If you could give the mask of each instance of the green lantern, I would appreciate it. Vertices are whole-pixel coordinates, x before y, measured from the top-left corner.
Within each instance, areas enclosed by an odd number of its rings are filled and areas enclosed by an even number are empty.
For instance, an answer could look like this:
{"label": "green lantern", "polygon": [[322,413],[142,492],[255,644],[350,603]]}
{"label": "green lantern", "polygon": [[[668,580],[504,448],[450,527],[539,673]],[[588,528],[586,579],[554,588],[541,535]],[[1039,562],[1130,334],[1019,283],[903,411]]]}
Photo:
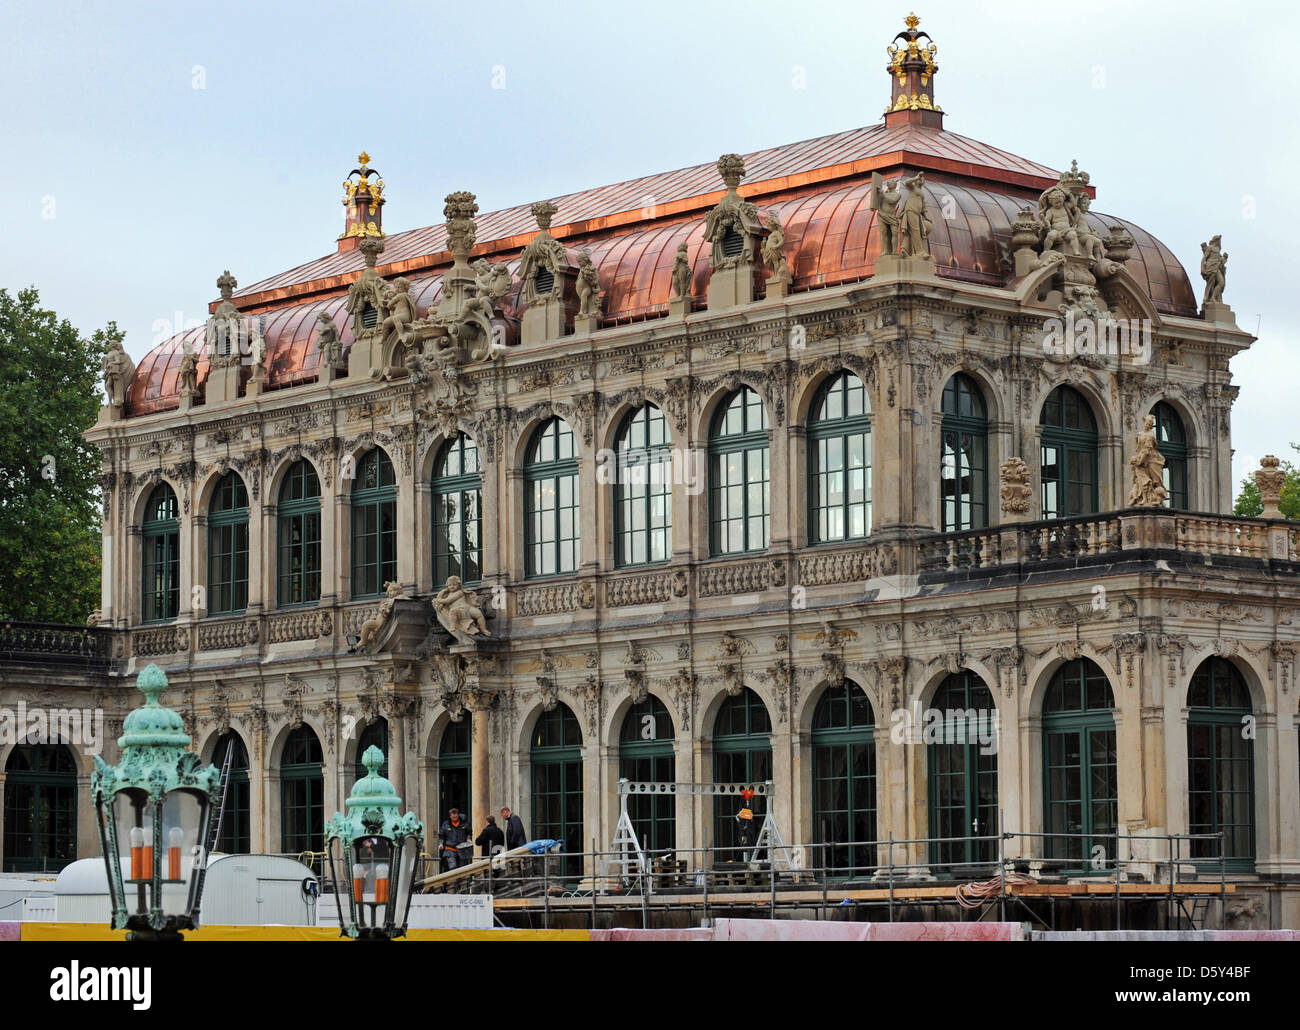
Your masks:
{"label": "green lantern", "polygon": [[208,855],[206,845],[221,775],[215,766],[202,766],[199,756],[189,750],[191,742],[180,716],[157,701],[167,686],[166,674],[152,663],[137,676],[137,685],[147,702],[126,717],[118,743],[121,753],[119,764],[112,767],[97,755],[91,785],[112,906],[111,927],[129,930],[127,940],[181,940],[180,930],[197,928]]}
{"label": "green lantern", "polygon": [[347,815],[335,812],[325,826],[326,841],[342,936],[364,940],[386,940],[405,935],[417,863],[423,840],[423,826],[413,813],[400,814],[401,801],[389,780],[377,774],[385,759],[384,753],[373,744],[363,753],[362,762],[369,774],[357,780],[346,803]]}

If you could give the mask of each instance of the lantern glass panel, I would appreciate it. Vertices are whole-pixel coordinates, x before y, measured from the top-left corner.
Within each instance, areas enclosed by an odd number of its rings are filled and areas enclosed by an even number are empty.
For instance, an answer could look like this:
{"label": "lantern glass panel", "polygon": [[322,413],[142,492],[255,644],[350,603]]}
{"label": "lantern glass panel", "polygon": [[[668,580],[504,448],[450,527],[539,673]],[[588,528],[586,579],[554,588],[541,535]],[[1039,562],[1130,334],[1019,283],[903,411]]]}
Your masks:
{"label": "lantern glass panel", "polygon": [[395,905],[393,919],[397,932],[402,932],[408,920],[410,902],[413,892],[413,883],[419,851],[419,839],[413,836],[407,836],[401,840],[399,864],[400,876],[398,883],[399,894],[394,898]]}
{"label": "lantern glass panel", "polygon": [[165,796],[162,811],[161,860],[162,906],[165,916],[184,916],[190,912],[197,871],[203,864],[201,851],[203,822],[207,807],[205,798],[196,792],[185,790],[173,790]]}
{"label": "lantern glass panel", "polygon": [[393,891],[393,876],[394,868],[392,843],[388,838],[374,836],[357,839],[353,845],[352,880],[353,898],[359,901],[357,925],[362,929],[381,928],[385,923]]}
{"label": "lantern glass panel", "polygon": [[353,887],[351,856],[346,853],[342,839],[336,836],[330,836],[326,842],[329,859],[330,874],[333,882],[339,909],[340,926],[345,932],[356,920],[356,905]]}

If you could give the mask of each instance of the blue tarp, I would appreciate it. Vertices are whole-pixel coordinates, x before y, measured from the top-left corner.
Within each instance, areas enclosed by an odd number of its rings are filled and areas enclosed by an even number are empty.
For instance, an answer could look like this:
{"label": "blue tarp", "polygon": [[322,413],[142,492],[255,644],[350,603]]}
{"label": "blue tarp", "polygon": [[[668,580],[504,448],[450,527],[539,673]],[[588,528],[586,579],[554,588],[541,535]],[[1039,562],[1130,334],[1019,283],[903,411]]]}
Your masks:
{"label": "blue tarp", "polygon": [[547,839],[539,839],[527,843],[526,845],[535,855],[541,855],[548,851],[558,847],[562,847],[564,842],[559,840]]}

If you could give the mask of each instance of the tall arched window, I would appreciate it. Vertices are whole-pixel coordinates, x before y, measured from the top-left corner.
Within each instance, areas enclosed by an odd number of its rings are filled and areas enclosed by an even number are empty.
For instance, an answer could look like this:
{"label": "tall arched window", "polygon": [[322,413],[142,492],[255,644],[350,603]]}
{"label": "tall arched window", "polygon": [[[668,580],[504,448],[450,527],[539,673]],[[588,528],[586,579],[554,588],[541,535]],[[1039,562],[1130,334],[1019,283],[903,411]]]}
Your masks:
{"label": "tall arched window", "polygon": [[949,378],[942,395],[942,451],[940,472],[942,527],[945,532],[987,527],[987,420],[985,403],[977,385],[969,376],[959,373]]}
{"label": "tall arched window", "polygon": [[614,513],[615,525],[615,561],[618,566],[642,565],[668,561],[672,551],[672,461],[670,453],[670,437],[664,416],[658,407],[648,403],[625,417],[617,436],[616,450],[617,458]]}
{"label": "tall arched window", "polygon": [[843,372],[828,380],[819,390],[813,402],[808,428],[809,462],[810,543],[820,543],[866,538],[871,532],[871,415],[868,395],[861,380],[851,373]]}
{"label": "tall arched window", "polygon": [[475,442],[462,432],[456,437],[444,444],[436,460],[432,484],[433,530],[433,573],[435,586],[441,586],[452,575],[458,576],[467,585],[481,582],[482,518],[481,514],[482,480],[478,451]]}
{"label": "tall arched window", "polygon": [[[1227,858],[1229,871],[1253,871],[1255,848],[1255,810],[1253,756],[1253,735],[1246,734],[1253,711],[1249,691],[1239,670],[1227,659],[1212,656],[1202,663],[1192,677],[1188,695],[1189,834],[1223,834],[1223,855]],[[1217,840],[1192,840],[1192,855],[1201,859],[1219,856]]]}
{"label": "tall arched window", "polygon": [[280,606],[313,603],[319,600],[321,589],[321,512],[319,480],[312,463],[301,459],[289,469],[280,490],[277,508],[278,532],[278,602]]}
{"label": "tall arched window", "polygon": [[231,763],[225,789],[224,808],[216,850],[229,854],[246,854],[251,852],[251,805],[248,752],[241,737],[234,731],[228,731],[218,739],[212,754],[212,762],[219,769],[223,769],[228,750],[231,755]]}
{"label": "tall arched window", "polygon": [[[644,702],[632,706],[623,720],[620,734],[619,763],[620,778],[636,782],[671,782],[675,781],[674,725],[670,714],[661,700],[651,694]],[[628,796],[628,813],[642,848],[648,851],[662,851],[675,849],[675,794],[636,794]]]}
{"label": "tall arched window", "polygon": [[530,577],[562,574],[577,571],[580,555],[579,532],[579,475],[575,441],[570,428],[560,418],[553,418],[535,432],[524,467],[526,552],[525,574]]}
{"label": "tall arched window", "polygon": [[281,852],[292,855],[322,851],[324,819],[323,798],[323,756],[319,739],[310,727],[303,725],[290,733],[282,753],[280,773],[281,783]]}
{"label": "tall arched window", "polygon": [[1187,510],[1189,506],[1188,473],[1188,453],[1187,438],[1182,420],[1172,406],[1164,402],[1158,402],[1151,412],[1155,417],[1155,430],[1158,448],[1165,460],[1163,475],[1165,488],[1167,492],[1166,506],[1174,509]]}
{"label": "tall arched window", "polygon": [[179,609],[179,527],[177,499],[171,487],[161,482],[152,492],[147,503],[142,528],[142,621],[147,622],[170,620],[177,617]]}
{"label": "tall arched window", "polygon": [[1059,386],[1050,394],[1042,409],[1041,474],[1041,499],[1042,517],[1048,519],[1095,513],[1098,509],[1098,434],[1095,419],[1085,398],[1070,386]]}
{"label": "tall arched window", "polygon": [[[1051,858],[1075,860],[1077,869],[1112,867],[1116,856],[1117,794],[1116,733],[1113,714],[1114,700],[1109,682],[1103,671],[1090,659],[1080,658],[1062,665],[1053,676],[1044,699],[1043,715],[1045,832],[1064,836],[1047,838],[1045,852]],[[1104,864],[1098,867],[1093,861],[1100,846]]]}
{"label": "tall arched window", "polygon": [[930,835],[934,838],[966,838],[931,844],[931,861],[936,875],[954,875],[962,866],[995,861],[998,850],[995,840],[974,841],[968,838],[996,836],[999,831],[997,800],[997,759],[998,739],[995,701],[987,686],[972,672],[965,670],[947,677],[936,692],[930,708],[943,715],[933,727],[926,725],[929,778]]}
{"label": "tall arched window", "polygon": [[77,858],[77,772],[73,752],[63,744],[23,744],[13,747],[5,766],[4,805],[4,872],[55,872]]}
{"label": "tall arched window", "polygon": [[352,522],[352,597],[379,596],[384,590],[384,584],[397,579],[396,481],[393,467],[387,454],[381,448],[373,448],[362,457],[356,466],[356,477],[351,496]]}
{"label": "tall arched window", "polygon": [[438,755],[438,807],[437,814],[438,826],[446,817],[453,806],[469,817],[471,800],[471,718],[463,715],[461,720],[449,722],[442,734]]}
{"label": "tall arched window", "polygon": [[583,830],[583,766],[580,748],[582,743],[580,726],[572,711],[563,702],[557,702],[553,710],[542,713],[533,732],[530,756],[532,773],[533,830],[537,838],[564,840],[563,851],[571,853],[563,861],[560,874],[564,876],[578,876],[582,874]]}
{"label": "tall arched window", "polygon": [[389,726],[386,719],[379,717],[370,722],[361,732],[357,744],[354,762],[354,778],[359,779],[365,777],[369,771],[363,763],[363,757],[367,749],[372,746],[377,746],[386,758],[378,768],[378,775],[388,778],[390,765],[389,744]]}
{"label": "tall arched window", "polygon": [[832,870],[829,875],[843,877],[861,876],[876,865],[875,847],[868,843],[876,840],[876,759],[873,706],[860,686],[846,679],[842,685],[827,688],[814,711],[812,731],[814,826],[815,842],[824,846],[819,864]]}
{"label": "tall arched window", "polygon": [[248,497],[243,481],[235,472],[229,472],[217,484],[209,509],[208,522],[208,613],[225,614],[241,612],[246,609],[248,596]]}
{"label": "tall arched window", "polygon": [[768,547],[770,528],[770,463],[767,413],[759,395],[748,387],[741,387],[724,403],[714,418],[709,443],[710,465],[710,543],[712,555],[720,555],[764,550]]}
{"label": "tall arched window", "polygon": [[[751,689],[745,687],[740,694],[728,698],[722,705],[714,724],[714,781],[720,783],[736,783],[753,786],[772,779],[771,721],[762,699]],[[714,843],[718,848],[736,848],[739,844],[737,815],[745,803],[739,795],[719,795],[714,797]],[[749,805],[757,822],[765,818],[767,798],[756,795]],[[739,860],[739,853],[723,853],[724,860]]]}

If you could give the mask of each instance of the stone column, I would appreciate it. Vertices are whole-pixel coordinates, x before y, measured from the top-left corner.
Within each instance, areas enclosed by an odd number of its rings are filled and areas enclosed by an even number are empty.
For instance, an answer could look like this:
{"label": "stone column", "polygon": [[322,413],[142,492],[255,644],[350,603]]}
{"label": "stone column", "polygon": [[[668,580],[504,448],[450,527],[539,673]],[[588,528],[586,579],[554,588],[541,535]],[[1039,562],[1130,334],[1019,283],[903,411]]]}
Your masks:
{"label": "stone column", "polygon": [[497,701],[497,696],[494,692],[477,688],[465,688],[466,708],[471,715],[472,722],[471,755],[471,773],[472,789],[470,821],[471,828],[481,828],[491,810],[490,756],[489,727],[490,714]]}

